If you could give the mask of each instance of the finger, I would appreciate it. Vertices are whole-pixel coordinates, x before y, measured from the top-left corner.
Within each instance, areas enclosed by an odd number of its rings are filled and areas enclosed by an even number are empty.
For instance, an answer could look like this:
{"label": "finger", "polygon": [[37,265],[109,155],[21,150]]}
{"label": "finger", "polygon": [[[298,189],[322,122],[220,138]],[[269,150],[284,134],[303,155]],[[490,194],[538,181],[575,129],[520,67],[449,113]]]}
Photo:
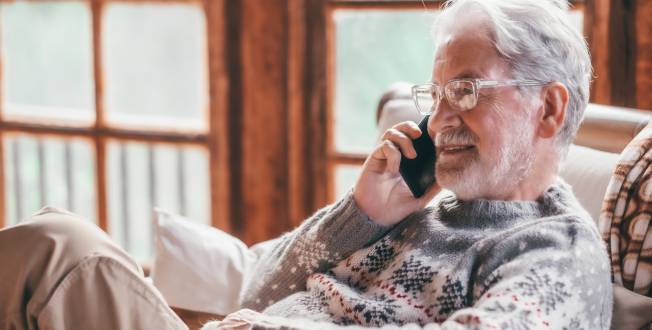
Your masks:
{"label": "finger", "polygon": [[220,321],[214,329],[223,330],[239,330],[250,329],[250,328],[253,323],[236,317],[232,317],[234,318],[225,318],[224,320]]}
{"label": "finger", "polygon": [[389,129],[385,134],[385,140],[390,141],[399,147],[401,151],[406,157],[411,159],[416,157],[417,155],[416,151],[413,146],[412,139],[404,133],[395,129]]}
{"label": "finger", "polygon": [[385,132],[381,138],[381,141],[387,139],[388,133],[393,130],[398,131],[406,135],[412,139],[415,139],[421,136],[422,132],[418,125],[411,121],[406,121],[393,126]]}
{"label": "finger", "polygon": [[394,174],[397,174],[399,170],[401,158],[401,153],[397,146],[390,141],[383,144],[383,152],[386,156],[389,170]]}
{"label": "finger", "polygon": [[392,127],[392,128],[404,133],[412,139],[415,139],[421,136],[422,132],[418,125],[415,122],[411,121],[407,121],[398,124]]}
{"label": "finger", "polygon": [[401,153],[396,145],[394,145],[391,141],[387,140],[382,142],[380,146],[372,153],[372,157],[378,159],[382,160],[386,160],[387,168],[394,174],[398,173],[401,157]]}

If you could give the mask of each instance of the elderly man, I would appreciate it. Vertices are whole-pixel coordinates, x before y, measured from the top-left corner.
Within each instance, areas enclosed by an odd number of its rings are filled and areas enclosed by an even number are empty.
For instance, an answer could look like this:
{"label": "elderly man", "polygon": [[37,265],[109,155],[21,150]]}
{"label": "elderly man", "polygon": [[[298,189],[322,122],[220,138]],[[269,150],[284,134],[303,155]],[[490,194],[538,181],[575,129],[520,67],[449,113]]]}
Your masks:
{"label": "elderly man", "polygon": [[[429,95],[431,104],[417,104],[421,111],[430,115],[427,131],[437,147],[436,181],[421,198],[415,199],[398,172],[402,153],[410,159],[417,156],[411,141],[422,134],[414,122],[401,123],[388,130],[367,161],[352,192],[333,206],[324,209],[283,237],[281,242],[265,256],[243,298],[242,305],[261,312],[242,311],[206,328],[227,329],[284,329],[334,329],[347,325],[400,329],[608,329],[613,305],[608,256],[592,219],[574,197],[569,186],[558,178],[559,164],[567,152],[587,105],[591,72],[590,60],[584,39],[570,24],[566,0],[451,0],[445,5],[432,32],[437,48],[430,83],[413,87],[414,92]],[[432,207],[425,207],[444,187],[452,192]]]}
{"label": "elderly man", "polygon": [[[353,190],[344,199],[318,212],[297,229],[283,236],[279,243],[264,256],[242,298],[242,306],[249,308],[230,315],[223,321],[206,323],[204,329],[336,329],[346,326],[380,327],[393,329],[608,329],[612,310],[612,290],[607,253],[590,216],[575,199],[569,186],[557,177],[558,170],[577,129],[588,100],[591,71],[589,56],[582,36],[570,25],[566,0],[450,0],[438,17],[433,33],[437,50],[430,82],[413,90],[430,98],[429,104],[418,104],[419,110],[430,115],[427,129],[437,148],[436,181],[422,197],[415,199],[398,172],[402,154],[411,159],[417,156],[411,140],[422,135],[415,123],[402,123],[387,131],[367,161]],[[53,220],[49,222],[29,220],[0,234],[0,289],[0,329],[146,329],[181,329],[185,327],[155,291],[138,277],[139,266],[98,229],[83,221]],[[11,251],[15,242],[34,246],[34,251]],[[426,207],[440,191],[442,197],[432,206]],[[20,260],[29,255],[29,263]]]}

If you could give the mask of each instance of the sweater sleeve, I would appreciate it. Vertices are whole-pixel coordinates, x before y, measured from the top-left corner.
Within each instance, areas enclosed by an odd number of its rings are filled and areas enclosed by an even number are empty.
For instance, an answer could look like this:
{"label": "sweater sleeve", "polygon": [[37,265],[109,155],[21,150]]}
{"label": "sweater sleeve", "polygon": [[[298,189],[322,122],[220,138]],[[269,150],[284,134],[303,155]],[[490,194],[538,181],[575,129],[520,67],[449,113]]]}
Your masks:
{"label": "sweater sleeve", "polygon": [[377,224],[365,214],[360,211],[355,204],[351,191],[343,199],[336,203],[322,209],[305,221],[296,229],[282,236],[278,244],[261,257],[252,274],[252,279],[242,293],[240,299],[241,307],[261,311],[270,305],[296,292],[306,291],[306,282],[311,273],[324,272],[354,252],[376,241],[389,231],[392,227]]}
{"label": "sweater sleeve", "polygon": [[[381,330],[446,329],[609,329],[611,320],[612,290],[609,265],[605,249],[595,229],[584,223],[569,219],[561,219],[557,221],[549,221],[543,225],[530,226],[527,230],[516,230],[491,242],[481,242],[472,247],[463,258],[474,264],[472,273],[465,278],[446,278],[446,284],[436,298],[440,312],[446,308],[451,311],[447,318],[428,324],[384,325]],[[290,320],[271,316],[253,325],[252,329],[263,330],[292,329],[303,330],[314,329],[335,330],[346,327],[330,323],[305,320]],[[461,282],[469,282],[469,289],[465,290]],[[358,329],[355,325],[345,329]]]}

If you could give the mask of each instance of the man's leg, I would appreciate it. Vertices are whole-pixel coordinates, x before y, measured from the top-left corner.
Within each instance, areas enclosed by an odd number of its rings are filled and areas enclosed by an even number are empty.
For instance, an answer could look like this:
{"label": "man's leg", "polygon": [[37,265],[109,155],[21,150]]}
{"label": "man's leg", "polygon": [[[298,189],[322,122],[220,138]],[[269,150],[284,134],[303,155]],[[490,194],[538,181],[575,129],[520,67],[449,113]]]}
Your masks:
{"label": "man's leg", "polygon": [[0,230],[0,330],[9,329],[25,330],[46,329],[188,329],[167,305],[160,293],[143,279],[142,270],[135,260],[119,247],[99,228],[86,220],[64,211],[49,208],[43,210],[14,227]]}

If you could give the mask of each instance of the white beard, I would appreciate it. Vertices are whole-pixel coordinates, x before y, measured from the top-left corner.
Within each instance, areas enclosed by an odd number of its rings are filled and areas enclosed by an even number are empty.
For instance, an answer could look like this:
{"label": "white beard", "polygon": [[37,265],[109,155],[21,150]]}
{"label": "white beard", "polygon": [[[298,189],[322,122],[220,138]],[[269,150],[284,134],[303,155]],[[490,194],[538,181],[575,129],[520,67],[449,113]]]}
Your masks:
{"label": "white beard", "polygon": [[[487,199],[501,199],[513,191],[523,179],[530,175],[536,158],[532,144],[534,134],[532,130],[524,129],[530,116],[520,116],[526,118],[514,118],[511,127],[505,127],[504,129],[515,133],[510,142],[495,149],[490,157],[482,158],[476,148],[472,149],[472,153],[462,159],[447,161],[443,159],[437,159],[435,175],[437,182],[444,188],[451,190],[460,200]],[[478,145],[476,136],[462,128],[453,131],[449,131],[436,135],[435,145],[453,143]]]}

